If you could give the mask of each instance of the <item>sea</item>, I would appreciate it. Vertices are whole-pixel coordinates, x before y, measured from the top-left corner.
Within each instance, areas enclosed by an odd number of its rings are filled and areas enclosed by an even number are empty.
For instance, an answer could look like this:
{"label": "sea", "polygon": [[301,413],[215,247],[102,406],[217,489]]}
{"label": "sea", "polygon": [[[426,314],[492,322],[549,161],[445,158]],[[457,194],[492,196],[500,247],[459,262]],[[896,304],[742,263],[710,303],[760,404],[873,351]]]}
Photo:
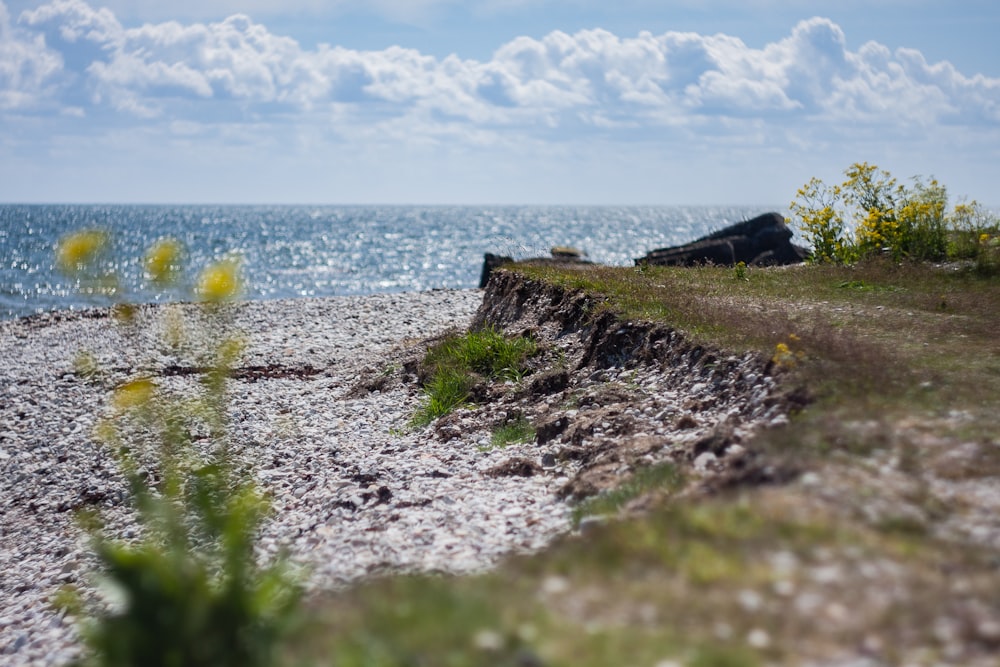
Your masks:
{"label": "sea", "polygon": [[256,300],[364,294],[477,287],[485,252],[521,259],[549,255],[552,246],[571,246],[586,253],[588,259],[603,264],[624,266],[653,249],[684,243],[725,226],[777,208],[764,206],[700,207],[652,206],[362,206],[138,205],[0,205],[0,319],[12,319],[46,311],[112,305],[112,297],[89,294],[71,277],[61,274],[54,262],[54,247],[65,234],[86,229],[106,230],[112,243],[106,258],[122,289],[115,298],[140,303],[185,299],[190,293],[177,288],[163,290],[146,279],[142,258],[147,247],[166,236],[178,240],[185,249],[186,283],[191,285],[199,271],[214,261],[238,255],[245,283],[243,298]]}

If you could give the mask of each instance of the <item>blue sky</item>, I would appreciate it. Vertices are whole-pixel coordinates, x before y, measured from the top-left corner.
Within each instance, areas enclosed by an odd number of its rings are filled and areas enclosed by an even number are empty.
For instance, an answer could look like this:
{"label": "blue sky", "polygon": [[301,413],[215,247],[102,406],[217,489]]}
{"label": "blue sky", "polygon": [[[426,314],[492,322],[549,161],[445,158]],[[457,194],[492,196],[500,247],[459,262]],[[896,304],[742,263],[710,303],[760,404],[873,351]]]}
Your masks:
{"label": "blue sky", "polygon": [[317,203],[786,204],[812,175],[834,182],[853,161],[873,162],[903,178],[937,176],[954,194],[1000,205],[1000,4],[992,0],[842,0],[835,2],[792,0],[332,0],[91,0],[0,0],[0,202]]}

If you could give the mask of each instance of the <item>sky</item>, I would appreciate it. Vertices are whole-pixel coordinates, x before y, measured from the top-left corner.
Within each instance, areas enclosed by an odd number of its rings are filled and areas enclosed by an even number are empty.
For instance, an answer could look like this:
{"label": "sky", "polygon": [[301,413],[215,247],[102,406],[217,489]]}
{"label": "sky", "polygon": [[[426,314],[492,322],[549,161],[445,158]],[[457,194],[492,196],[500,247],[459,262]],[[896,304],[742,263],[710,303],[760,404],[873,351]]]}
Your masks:
{"label": "sky", "polygon": [[1000,7],[996,0],[614,0],[0,0],[0,202],[404,204],[786,205],[813,175],[834,184],[855,161],[876,164],[901,179],[937,177],[954,197],[1000,205]]}

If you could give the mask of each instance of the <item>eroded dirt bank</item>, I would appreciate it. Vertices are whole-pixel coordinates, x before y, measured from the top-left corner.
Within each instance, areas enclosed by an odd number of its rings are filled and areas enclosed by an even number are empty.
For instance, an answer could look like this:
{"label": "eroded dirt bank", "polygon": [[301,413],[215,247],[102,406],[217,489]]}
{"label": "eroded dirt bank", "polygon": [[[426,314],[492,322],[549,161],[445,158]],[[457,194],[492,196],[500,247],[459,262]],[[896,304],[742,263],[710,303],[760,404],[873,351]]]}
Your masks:
{"label": "eroded dirt bank", "polygon": [[[772,361],[754,353],[730,354],[691,343],[679,332],[664,326],[621,320],[581,292],[531,280],[515,272],[501,270],[493,274],[471,327],[493,327],[511,335],[528,335],[538,342],[543,352],[534,358],[529,373],[521,383],[481,384],[474,392],[474,405],[438,419],[432,426],[441,440],[457,439],[462,432],[526,421],[536,430],[537,456],[513,458],[493,472],[498,475],[571,474],[559,494],[573,502],[619,485],[638,470],[668,461],[695,472],[703,485],[718,487],[735,483],[769,481],[788,473],[774,470],[745,447],[755,430],[785,423],[789,410],[797,408],[800,395],[783,389],[775,379]],[[404,366],[413,378],[418,372],[419,359],[411,358]]]}

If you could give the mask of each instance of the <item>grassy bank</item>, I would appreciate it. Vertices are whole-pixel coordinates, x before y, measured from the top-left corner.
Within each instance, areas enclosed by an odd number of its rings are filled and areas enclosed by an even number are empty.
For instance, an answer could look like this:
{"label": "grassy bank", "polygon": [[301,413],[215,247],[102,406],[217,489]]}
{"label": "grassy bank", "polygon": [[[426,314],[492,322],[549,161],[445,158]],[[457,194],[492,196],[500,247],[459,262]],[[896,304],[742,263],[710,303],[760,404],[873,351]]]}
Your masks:
{"label": "grassy bank", "polygon": [[522,266],[529,277],[587,291],[598,305],[626,319],[652,320],[679,329],[696,342],[735,351],[754,350],[770,357],[783,381],[807,390],[813,402],[783,426],[760,433],[748,446],[768,465],[789,467],[799,473],[794,482],[699,494],[673,474],[663,475],[662,498],[638,514],[597,524],[535,556],[510,560],[494,573],[476,577],[396,577],[377,581],[312,602],[312,624],[287,660],[340,665],[630,665],[706,667],[825,664],[860,658],[887,665],[991,665],[1000,646],[1000,579],[996,516],[1000,505],[1000,411],[1000,281],[962,268],[873,262],[852,266],[805,266],[763,270]]}

